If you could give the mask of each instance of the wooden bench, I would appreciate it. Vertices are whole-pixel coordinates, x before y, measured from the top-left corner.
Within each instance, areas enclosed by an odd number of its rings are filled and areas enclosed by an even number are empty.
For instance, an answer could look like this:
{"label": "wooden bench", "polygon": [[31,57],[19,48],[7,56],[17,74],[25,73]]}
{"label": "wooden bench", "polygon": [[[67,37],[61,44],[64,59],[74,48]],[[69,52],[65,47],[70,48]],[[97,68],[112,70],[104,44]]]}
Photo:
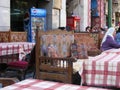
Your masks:
{"label": "wooden bench", "polygon": [[26,42],[27,40],[27,33],[25,32],[20,32],[6,31],[0,31],[0,42]]}
{"label": "wooden bench", "polygon": [[[57,30],[53,30],[45,32],[41,31],[38,30],[36,33],[36,78],[38,79],[42,79],[49,80],[58,81],[66,83],[72,83],[72,79],[73,67],[73,63],[71,62],[75,61],[75,59],[68,57],[70,58],[66,57],[46,57],[48,56],[44,57],[42,56],[41,51],[42,47],[41,49],[42,42],[41,41],[42,35],[56,35],[57,38],[57,35],[74,35],[72,34],[74,33],[65,31]],[[68,46],[70,50],[70,42],[68,45]],[[50,38],[49,39],[50,41]]]}
{"label": "wooden bench", "polygon": [[100,39],[100,34],[98,32],[94,33],[80,32],[82,33],[74,33],[74,38],[76,42],[80,45],[80,44],[84,44],[86,46],[88,53],[89,56],[93,56],[97,55],[101,53],[100,48],[100,42],[101,44]]}

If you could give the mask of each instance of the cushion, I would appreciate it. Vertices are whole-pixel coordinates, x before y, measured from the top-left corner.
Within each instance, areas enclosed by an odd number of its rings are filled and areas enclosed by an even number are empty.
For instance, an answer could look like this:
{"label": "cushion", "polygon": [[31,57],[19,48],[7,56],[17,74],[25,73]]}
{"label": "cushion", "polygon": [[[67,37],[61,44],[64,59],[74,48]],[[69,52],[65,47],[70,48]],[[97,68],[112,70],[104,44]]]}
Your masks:
{"label": "cushion", "polygon": [[78,59],[88,59],[88,56],[87,49],[86,45],[82,44],[78,45],[77,51],[78,53]]}
{"label": "cushion", "polygon": [[47,53],[48,57],[59,57],[56,49],[54,45],[52,44],[51,44],[47,47],[48,55]]}
{"label": "cushion", "polygon": [[78,58],[78,54],[77,50],[78,46],[76,43],[72,43],[71,46],[71,56],[74,58]]}
{"label": "cushion", "polygon": [[88,59],[88,55],[86,46],[82,43],[81,44],[73,43],[71,46],[71,55],[73,58],[82,59]]}
{"label": "cushion", "polygon": [[[58,57],[69,57],[70,55],[70,47],[72,42],[73,44],[74,40],[74,35],[72,34],[66,34],[68,33],[62,34],[57,34],[59,33],[55,34],[43,35],[41,37],[41,49],[40,53],[41,51],[41,56],[48,56],[48,52],[49,54],[48,49],[49,45],[52,44],[56,50],[58,55],[60,56]],[[55,52],[54,55],[56,55]]]}
{"label": "cushion", "polygon": [[28,62],[24,61],[14,61],[16,62],[12,62],[8,63],[8,66],[12,67],[21,68],[26,68],[28,66]]}
{"label": "cushion", "polygon": [[95,33],[75,33],[74,36],[74,38],[77,43],[77,44],[81,45],[79,44],[84,44],[86,46],[87,50],[91,51],[90,50],[94,47],[94,48],[98,48],[99,41],[98,38],[99,34]]}

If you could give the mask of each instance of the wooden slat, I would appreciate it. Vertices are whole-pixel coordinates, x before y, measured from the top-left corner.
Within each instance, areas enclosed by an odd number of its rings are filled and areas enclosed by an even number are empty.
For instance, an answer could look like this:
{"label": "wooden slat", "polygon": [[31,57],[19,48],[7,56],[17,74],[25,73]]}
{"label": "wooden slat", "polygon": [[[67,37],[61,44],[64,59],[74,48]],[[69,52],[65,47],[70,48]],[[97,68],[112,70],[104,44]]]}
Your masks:
{"label": "wooden slat", "polygon": [[[61,82],[69,83],[73,81],[67,79],[66,76],[66,74],[53,73],[47,72],[40,72],[39,75],[40,73],[40,77],[38,78],[46,80],[50,80],[54,81],[55,80]],[[46,77],[47,77],[47,78],[46,79]]]}
{"label": "wooden slat", "polygon": [[66,67],[59,67],[48,65],[40,65],[39,69],[40,67],[40,71],[41,70],[45,71],[43,70],[48,71],[52,71],[55,72],[53,71],[58,72],[66,72],[68,69],[68,67],[64,68]]}

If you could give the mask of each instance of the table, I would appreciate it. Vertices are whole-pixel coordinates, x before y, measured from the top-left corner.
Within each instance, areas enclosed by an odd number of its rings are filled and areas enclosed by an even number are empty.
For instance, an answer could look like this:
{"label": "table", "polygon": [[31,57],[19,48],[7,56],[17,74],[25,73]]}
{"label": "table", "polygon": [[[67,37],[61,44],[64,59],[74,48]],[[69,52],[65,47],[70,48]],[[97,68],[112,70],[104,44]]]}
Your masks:
{"label": "table", "polygon": [[83,71],[81,77],[82,75],[82,81],[83,81],[82,83],[87,85],[102,86],[109,87],[107,86],[120,88],[120,49],[110,49],[112,50],[108,50],[103,52],[99,55],[85,61],[84,60],[83,67]]}
{"label": "table", "polygon": [[[80,76],[82,75],[83,69],[83,63],[88,60],[94,58],[90,56],[89,55],[88,59],[77,59],[77,61],[75,62],[73,62],[73,73],[74,73],[78,72]],[[81,84],[82,86],[82,77],[81,80],[80,86]]]}
{"label": "table", "polygon": [[0,62],[2,62],[6,63],[10,61],[22,60],[20,59],[25,55],[29,53],[35,44],[36,43],[24,42],[9,42],[5,43],[0,43]]}
{"label": "table", "polygon": [[5,87],[1,89],[0,90],[107,90],[109,89],[98,88],[83,86],[76,85],[70,84],[66,84],[57,82],[47,81],[35,79],[28,79],[21,81],[12,85]]}

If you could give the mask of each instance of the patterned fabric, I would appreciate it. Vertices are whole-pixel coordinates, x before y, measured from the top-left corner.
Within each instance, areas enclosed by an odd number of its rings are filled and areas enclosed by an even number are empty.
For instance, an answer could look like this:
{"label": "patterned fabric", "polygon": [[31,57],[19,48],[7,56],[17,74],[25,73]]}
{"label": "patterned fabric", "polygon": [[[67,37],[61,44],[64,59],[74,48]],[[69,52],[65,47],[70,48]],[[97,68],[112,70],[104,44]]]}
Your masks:
{"label": "patterned fabric", "polygon": [[5,55],[15,54],[19,53],[23,51],[21,45],[13,43],[0,43],[0,56]]}
{"label": "patterned fabric", "polygon": [[8,43],[0,43],[0,56],[5,55],[17,54],[24,51],[24,52],[29,53],[30,51],[33,47],[35,43],[21,42],[12,42]]}
{"label": "patterned fabric", "polygon": [[12,85],[2,88],[0,89],[3,90],[109,90],[107,89],[100,88],[90,87],[77,85],[69,84],[60,83],[58,82],[46,81],[34,79],[28,79],[21,81]]}
{"label": "patterned fabric", "polygon": [[78,59],[87,59],[88,57],[87,49],[85,44],[82,44],[78,45],[78,50],[77,48],[78,54]]}
{"label": "patterned fabric", "polygon": [[21,60],[23,56],[24,57],[26,54],[30,53],[31,50],[35,44],[36,43],[22,42],[11,42],[9,43],[0,43],[0,62],[6,62],[4,63],[11,61],[11,60],[14,61]]}
{"label": "patterned fabric", "polygon": [[85,46],[82,42],[81,44],[73,43],[71,46],[71,56],[78,59],[87,59],[88,57],[86,45]]}
{"label": "patterned fabric", "polygon": [[26,68],[28,66],[28,62],[24,61],[14,61],[16,62],[12,62],[8,63],[8,66],[16,68]]}
{"label": "patterned fabric", "polygon": [[87,50],[89,51],[94,50],[98,50],[98,40],[97,39],[98,37],[96,33],[94,37],[94,34],[86,33],[76,33],[78,34],[74,34],[75,41],[80,45],[82,42],[85,46],[86,45]]}
{"label": "patterned fabric", "polygon": [[105,86],[105,87],[107,86],[116,87],[120,88],[120,66],[119,68],[120,62],[120,49],[112,49],[105,51],[99,55],[88,60],[85,60],[83,64],[83,71],[82,75],[83,83],[88,85],[101,86]]}
{"label": "patterned fabric", "polygon": [[51,57],[59,57],[59,55],[57,51],[55,46],[51,44],[51,46],[50,44],[47,48],[48,56]]}
{"label": "patterned fabric", "polygon": [[72,43],[71,46],[71,57],[76,58],[78,58],[78,54],[77,50],[78,46],[77,43]]}
{"label": "patterned fabric", "polygon": [[74,35],[70,35],[64,34],[66,35],[61,34],[63,35],[60,34],[58,35],[42,35],[41,40],[42,45],[41,43],[42,51],[41,52],[43,56],[45,52],[46,54],[47,52],[47,48],[49,45],[53,45],[55,47],[56,51],[59,55],[59,57],[65,57],[70,56],[70,46],[72,42],[73,44],[74,40]]}

